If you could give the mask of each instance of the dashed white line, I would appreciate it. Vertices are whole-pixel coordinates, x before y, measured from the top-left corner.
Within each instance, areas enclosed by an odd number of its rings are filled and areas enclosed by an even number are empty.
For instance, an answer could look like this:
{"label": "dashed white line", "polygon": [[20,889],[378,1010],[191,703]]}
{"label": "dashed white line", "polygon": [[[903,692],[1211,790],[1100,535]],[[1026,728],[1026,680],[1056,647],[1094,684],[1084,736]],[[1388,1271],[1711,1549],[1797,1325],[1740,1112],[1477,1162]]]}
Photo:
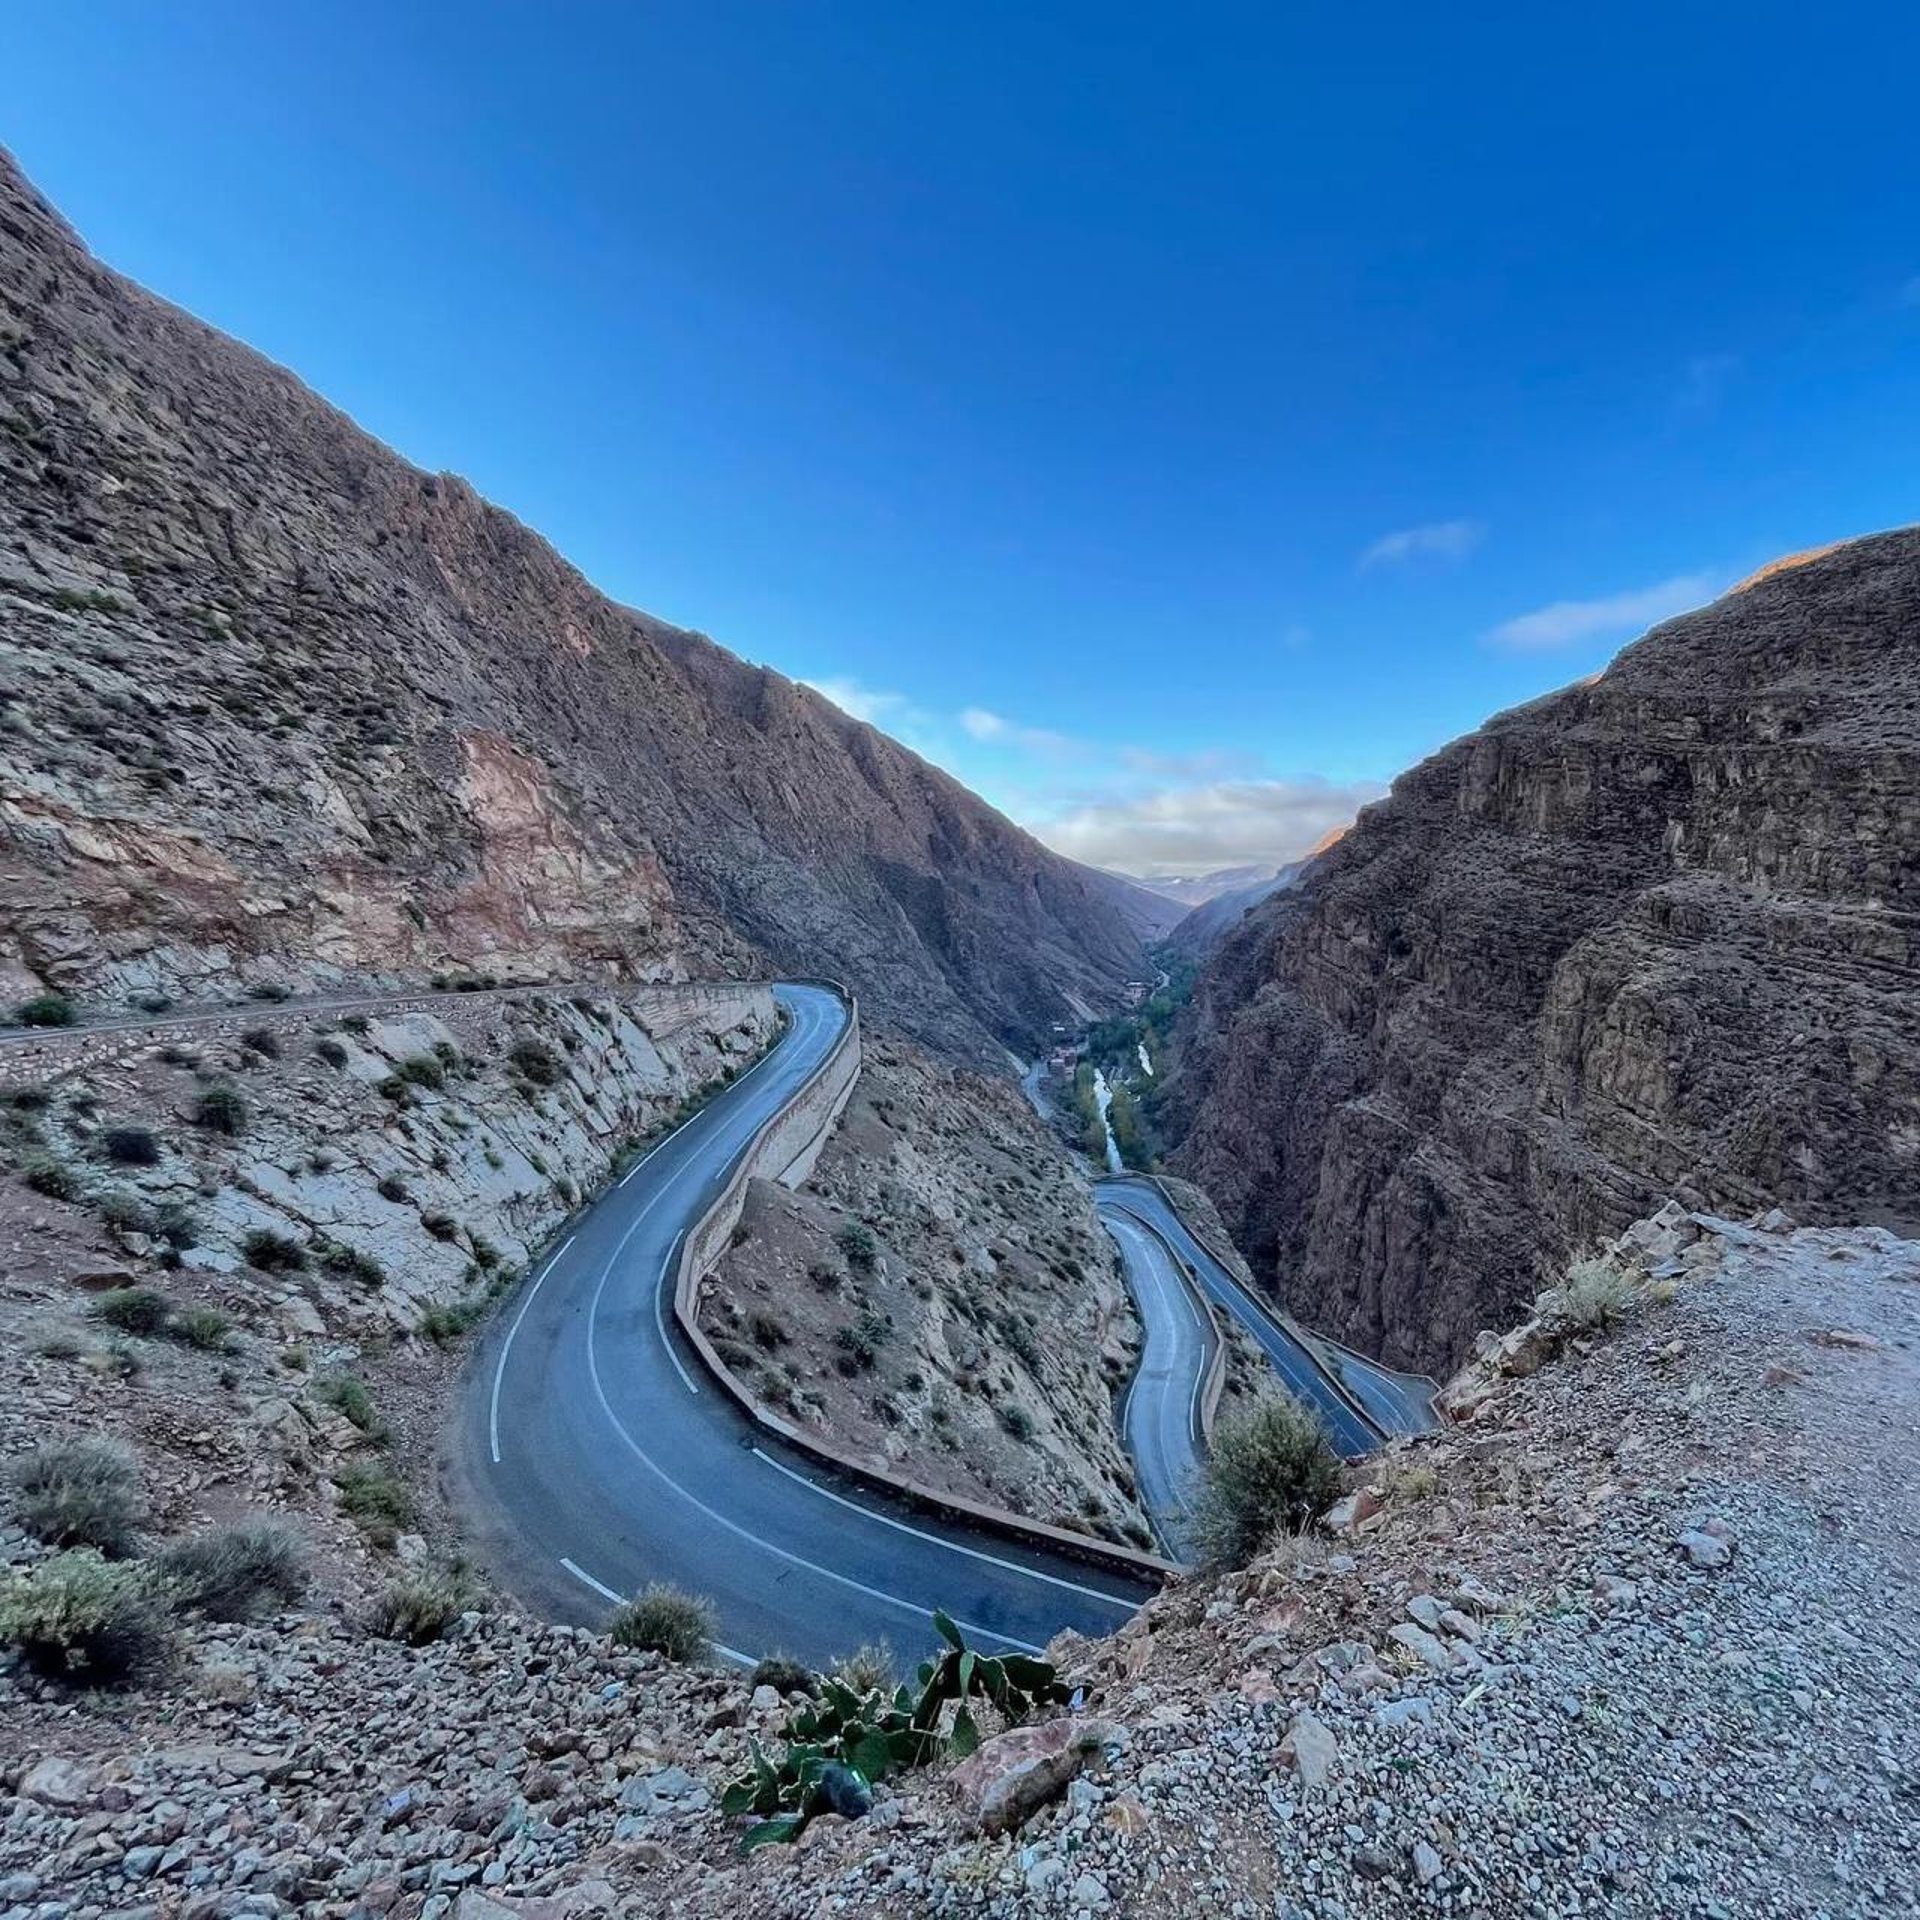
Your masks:
{"label": "dashed white line", "polygon": [[559,1564],[578,1580],[615,1605],[624,1604],[626,1597],[604,1584],[586,1572],[569,1558],[562,1556]]}

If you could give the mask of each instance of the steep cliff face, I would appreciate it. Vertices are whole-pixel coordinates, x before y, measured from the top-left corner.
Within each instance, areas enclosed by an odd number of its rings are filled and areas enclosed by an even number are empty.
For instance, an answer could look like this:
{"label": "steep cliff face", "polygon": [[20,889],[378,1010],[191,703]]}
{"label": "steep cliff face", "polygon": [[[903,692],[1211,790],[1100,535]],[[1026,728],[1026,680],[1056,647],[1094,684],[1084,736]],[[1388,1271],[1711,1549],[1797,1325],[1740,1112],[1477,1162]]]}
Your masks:
{"label": "steep cliff face", "polygon": [[1782,1204],[1800,1218],[1920,1226],[1920,530],[1866,538],[1771,570],[1707,609],[1657,628],[1597,678],[1501,716],[1408,773],[1293,890],[1260,905],[1229,935],[1197,987],[1175,1090],[1179,1167],[1213,1192],[1255,1264],[1301,1316],[1393,1361],[1446,1370],[1478,1327],[1503,1321],[1573,1249],[1680,1192],[1727,1211]]}
{"label": "steep cliff face", "polygon": [[415,471],[276,367],[100,267],[0,153],[0,990],[121,994],[245,980],[382,982],[457,966],[525,977],[792,969],[845,976],[878,1012],[947,1047],[1030,1040],[1078,999],[1100,1005],[1139,964],[1139,941],[1103,879],[1049,853],[939,772],[791,681],[605,599],[530,532],[454,478]]}

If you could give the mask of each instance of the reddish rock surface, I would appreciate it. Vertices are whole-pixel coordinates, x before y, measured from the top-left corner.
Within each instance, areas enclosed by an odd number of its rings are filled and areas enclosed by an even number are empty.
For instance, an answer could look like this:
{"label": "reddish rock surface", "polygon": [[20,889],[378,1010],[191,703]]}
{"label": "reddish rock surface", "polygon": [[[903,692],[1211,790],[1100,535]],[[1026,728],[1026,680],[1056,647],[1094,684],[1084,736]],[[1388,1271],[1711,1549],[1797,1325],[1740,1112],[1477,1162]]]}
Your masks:
{"label": "reddish rock surface", "polygon": [[987,1052],[989,1035],[1030,1044],[1078,998],[1099,1006],[1142,962],[1119,884],[1052,855],[934,768],[791,681],[603,597],[530,531],[454,477],[415,470],[272,364],[101,267],[0,152],[0,1001],[52,985],[88,997],[258,982],[386,984],[464,967],[522,979],[783,970],[845,977],[877,1012],[944,1046]]}

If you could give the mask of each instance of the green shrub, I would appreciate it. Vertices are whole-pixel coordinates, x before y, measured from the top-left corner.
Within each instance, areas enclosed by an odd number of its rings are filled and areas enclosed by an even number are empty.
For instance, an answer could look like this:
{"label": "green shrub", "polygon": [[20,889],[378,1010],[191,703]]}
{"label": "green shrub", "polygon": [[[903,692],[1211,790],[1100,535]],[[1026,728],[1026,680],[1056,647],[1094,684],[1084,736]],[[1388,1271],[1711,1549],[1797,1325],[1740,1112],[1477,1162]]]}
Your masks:
{"label": "green shrub", "polygon": [[238,1089],[226,1083],[219,1083],[203,1090],[195,1103],[193,1117],[196,1124],[209,1131],[236,1138],[245,1132],[248,1120],[248,1111],[245,1099]]}
{"label": "green shrub", "polygon": [[416,1646],[439,1640],[461,1615],[477,1606],[481,1596],[465,1563],[456,1561],[441,1566],[412,1570],[389,1583],[371,1608],[367,1625],[374,1634]]}
{"label": "green shrub", "polygon": [[527,1080],[538,1087],[549,1087],[558,1083],[564,1074],[563,1064],[553,1050],[544,1043],[531,1037],[521,1037],[509,1047],[508,1057],[513,1067]]}
{"label": "green shrub", "polygon": [[172,1633],[167,1607],[143,1567],[110,1564],[93,1551],[82,1549],[59,1554],[28,1570],[13,1570],[0,1577],[0,1644],[14,1649],[25,1665],[45,1676],[88,1686],[123,1686],[165,1663]]}
{"label": "green shrub", "polygon": [[890,1322],[884,1314],[869,1306],[862,1308],[853,1325],[839,1329],[834,1338],[842,1356],[840,1364],[843,1372],[871,1368],[891,1331]]}
{"label": "green shrub", "polygon": [[243,1031],[240,1037],[242,1046],[268,1059],[278,1059],[281,1051],[279,1036],[271,1027],[256,1025]]}
{"label": "green shrub", "polygon": [[400,1077],[412,1084],[438,1090],[444,1088],[446,1073],[445,1064],[432,1053],[421,1053],[408,1056],[399,1063],[396,1070]]}
{"label": "green shrub", "polygon": [[836,1242],[851,1265],[860,1270],[872,1270],[877,1257],[877,1245],[871,1229],[862,1221],[848,1220],[842,1224],[836,1235]]}
{"label": "green shrub", "polygon": [[371,1287],[384,1285],[387,1277],[385,1268],[376,1257],[338,1242],[324,1239],[316,1244],[316,1255],[323,1271],[340,1278],[353,1280]]}
{"label": "green shrub", "polygon": [[169,1336],[185,1344],[210,1352],[225,1352],[229,1346],[232,1326],[229,1316],[219,1309],[211,1306],[196,1306],[178,1311],[165,1327]]}
{"label": "green shrub", "polygon": [[341,1030],[359,1036],[364,1036],[370,1032],[370,1022],[366,1016],[355,1014],[348,1014],[340,1017],[338,1025]]}
{"label": "green shrub", "polygon": [[7,1105],[22,1113],[41,1112],[47,1110],[52,1104],[52,1092],[44,1086],[27,1086],[16,1089],[7,1097]]}
{"label": "green shrub", "polygon": [[307,1585],[307,1555],[301,1542],[283,1526],[269,1521],[248,1521],[215,1528],[165,1549],[155,1564],[178,1604],[218,1621],[233,1622],[254,1618],[298,1601]]}
{"label": "green shrub", "polygon": [[452,1242],[458,1235],[458,1225],[452,1216],[442,1211],[426,1211],[420,1216],[422,1228],[432,1237],[443,1242]]}
{"label": "green shrub", "polygon": [[79,1200],[84,1191],[84,1184],[78,1172],[68,1163],[50,1153],[36,1152],[25,1157],[21,1164],[22,1177],[28,1187],[48,1197],[70,1202]]}
{"label": "green shrub", "polygon": [[833,1676],[860,1695],[873,1692],[892,1693],[897,1683],[896,1660],[891,1646],[882,1642],[875,1644],[864,1644],[834,1663]]}
{"label": "green shrub", "polygon": [[397,1173],[389,1172],[382,1175],[376,1184],[376,1190],[381,1197],[394,1204],[403,1205],[410,1203],[411,1196],[404,1179]]}
{"label": "green shrub", "polygon": [[489,1302],[482,1298],[431,1306],[424,1311],[418,1325],[418,1332],[438,1344],[443,1344],[463,1336],[484,1319]]}
{"label": "green shrub", "polygon": [[718,1622],[710,1603],[668,1585],[655,1583],[617,1609],[608,1623],[608,1635],[620,1646],[656,1652],[676,1663],[689,1663],[707,1658]]}
{"label": "green shrub", "polygon": [[1633,1297],[1634,1287],[1631,1275],[1605,1256],[1590,1255],[1574,1260],[1563,1283],[1555,1291],[1556,1305],[1575,1328],[1590,1329],[1608,1325],[1622,1313]]}
{"label": "green shrub", "polygon": [[176,1252],[183,1251],[198,1244],[198,1223],[182,1202],[168,1201],[159,1208],[155,1217],[155,1227],[160,1237]]}
{"label": "green shrub", "polygon": [[377,1436],[384,1435],[384,1427],[378,1416],[370,1392],[362,1381],[351,1375],[332,1375],[317,1383],[316,1393],[321,1400],[337,1409],[354,1427],[367,1434]]}
{"label": "green shrub", "polygon": [[748,1330],[755,1344],[764,1351],[772,1352],[789,1343],[789,1334],[784,1325],[777,1317],[765,1312],[756,1312],[749,1319]]}
{"label": "green shrub", "polygon": [[250,1231],[241,1242],[242,1250],[249,1264],[264,1272],[286,1272],[303,1270],[306,1265],[306,1252],[301,1243],[271,1228],[261,1227]]}
{"label": "green shrub", "polygon": [[157,1218],[138,1196],[124,1189],[110,1189],[97,1195],[94,1202],[95,1210],[102,1223],[116,1232],[152,1235],[157,1229]]}
{"label": "green shrub", "polygon": [[61,994],[45,994],[30,999],[16,1008],[13,1018],[16,1024],[31,1027],[65,1028],[76,1025],[77,1011],[73,1003]]}
{"label": "green shrub", "polygon": [[106,1158],[116,1164],[132,1166],[155,1166],[161,1159],[160,1141],[150,1128],[137,1125],[120,1125],[105,1129],[100,1138],[101,1148]]}
{"label": "green shrub", "polygon": [[783,1695],[800,1693],[812,1696],[817,1693],[818,1678],[814,1672],[802,1663],[780,1652],[775,1652],[758,1661],[750,1674],[750,1685],[754,1688],[770,1686]]}
{"label": "green shrub", "polygon": [[374,1462],[357,1462],[346,1467],[336,1478],[341,1507],[377,1544],[391,1546],[399,1531],[413,1523],[416,1507],[407,1489],[384,1467]]}
{"label": "green shrub", "polygon": [[247,994],[250,999],[265,1003],[282,1003],[291,997],[289,988],[277,983],[261,983],[248,987]]}
{"label": "green shrub", "polygon": [[157,1334],[166,1328],[172,1313],[171,1303],[157,1290],[140,1287],[110,1289],[96,1297],[90,1308],[93,1317],[123,1332],[145,1335]]}
{"label": "green shrub", "polygon": [[492,1270],[500,1264],[501,1256],[499,1249],[484,1236],[471,1234],[469,1240],[473,1264],[484,1273]]}
{"label": "green shrub", "polygon": [[141,1508],[139,1474],[133,1455],[124,1445],[99,1435],[80,1435],[43,1442],[12,1469],[21,1523],[32,1535],[52,1545],[90,1547],[114,1556],[129,1554],[136,1544],[135,1527]]}
{"label": "green shrub", "polygon": [[835,1292],[843,1285],[845,1276],[841,1269],[827,1262],[813,1262],[808,1267],[808,1277],[815,1287],[822,1292]]}
{"label": "green shrub", "polygon": [[315,1041],[314,1051],[319,1058],[335,1069],[345,1069],[350,1057],[346,1045],[337,1038],[327,1036]]}
{"label": "green shrub", "polygon": [[1026,1408],[1017,1402],[1003,1403],[998,1412],[999,1422],[1008,1435],[1022,1443],[1031,1441],[1035,1430],[1034,1420]]}
{"label": "green shrub", "polygon": [[1279,1533],[1303,1531],[1338,1493],[1339,1464],[1322,1423],[1312,1411],[1290,1396],[1268,1400],[1223,1420],[1217,1429],[1197,1512],[1199,1542],[1208,1559],[1218,1565],[1244,1565]]}

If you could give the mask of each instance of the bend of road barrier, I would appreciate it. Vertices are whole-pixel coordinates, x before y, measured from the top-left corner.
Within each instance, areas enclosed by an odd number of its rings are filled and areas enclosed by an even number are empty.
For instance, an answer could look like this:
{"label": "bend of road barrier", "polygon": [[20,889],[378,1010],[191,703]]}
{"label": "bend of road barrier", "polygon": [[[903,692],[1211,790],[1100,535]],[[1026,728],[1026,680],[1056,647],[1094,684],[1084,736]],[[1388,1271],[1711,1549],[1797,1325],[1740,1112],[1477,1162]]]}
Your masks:
{"label": "bend of road barrier", "polygon": [[699,1325],[699,1307],[704,1281],[728,1245],[743,1208],[746,1187],[753,1178],[771,1178],[795,1186],[812,1166],[851,1095],[861,1062],[858,1000],[837,982],[815,981],[843,1000],[849,1017],[837,1043],[782,1113],[761,1130],[699,1222],[683,1236],[674,1276],[673,1311],[680,1330],[714,1380],[752,1423],[843,1477],[871,1487],[920,1512],[961,1527],[995,1533],[1018,1544],[1040,1548],[1128,1578],[1158,1583],[1182,1570],[1161,1556],[1121,1547],[960,1496],[936,1490],[853,1457],[764,1407],[723,1361]]}
{"label": "bend of road barrier", "polygon": [[[1298,1325],[1284,1310],[1247,1295],[1255,1309],[1271,1318],[1300,1348],[1344,1404],[1366,1428],[1380,1434],[1382,1441],[1390,1437],[1326,1358],[1322,1347],[1334,1344]],[[1215,1243],[1182,1211],[1175,1196],[1158,1175],[1144,1174],[1135,1176],[1151,1186],[1194,1241],[1218,1266],[1238,1291],[1246,1296],[1247,1290],[1237,1277],[1231,1261],[1222,1255]]]}
{"label": "bend of road barrier", "polygon": [[1199,1285],[1192,1266],[1152,1223],[1129,1209],[1122,1209],[1131,1223],[1154,1238],[1166,1252],[1182,1285],[1211,1332],[1211,1355],[1200,1407],[1200,1436],[1204,1449],[1211,1451],[1218,1408],[1225,1385],[1227,1333],[1217,1307]]}

